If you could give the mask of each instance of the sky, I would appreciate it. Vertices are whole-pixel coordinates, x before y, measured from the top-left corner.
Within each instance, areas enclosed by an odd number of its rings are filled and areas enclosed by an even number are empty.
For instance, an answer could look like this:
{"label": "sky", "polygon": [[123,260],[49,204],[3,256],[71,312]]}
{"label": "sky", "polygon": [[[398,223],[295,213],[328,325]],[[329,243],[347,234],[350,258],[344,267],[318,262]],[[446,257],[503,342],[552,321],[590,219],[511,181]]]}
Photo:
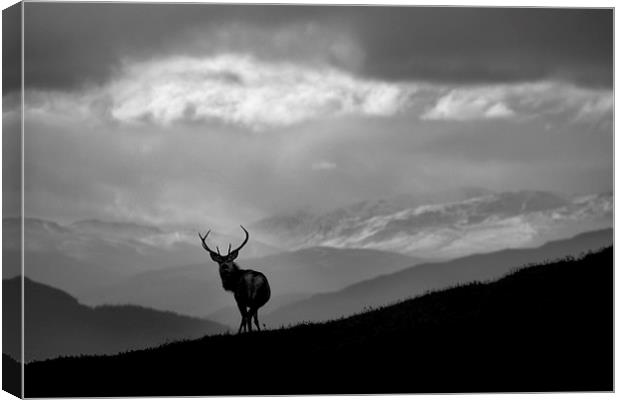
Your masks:
{"label": "sky", "polygon": [[[65,222],[91,218],[165,225],[201,225],[228,227],[299,209],[327,210],[351,203],[408,194],[426,194],[466,187],[479,187],[494,190],[541,189],[570,194],[611,191],[613,172],[613,18],[611,10],[557,9],[387,7],[85,3],[25,3],[25,215]],[[4,68],[3,129],[15,129],[19,123],[17,67],[19,48],[5,46]]]}

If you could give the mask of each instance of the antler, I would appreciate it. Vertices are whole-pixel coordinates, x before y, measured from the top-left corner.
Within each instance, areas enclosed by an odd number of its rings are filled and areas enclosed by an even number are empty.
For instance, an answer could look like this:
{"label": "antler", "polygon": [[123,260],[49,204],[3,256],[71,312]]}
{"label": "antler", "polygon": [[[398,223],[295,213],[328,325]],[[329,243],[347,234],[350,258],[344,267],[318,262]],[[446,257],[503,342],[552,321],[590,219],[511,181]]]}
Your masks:
{"label": "antler", "polygon": [[[229,242],[229,246],[227,256],[236,253],[240,250],[245,246],[249,239],[249,234],[247,230],[242,226],[241,227],[245,233],[245,238],[241,245],[237,248],[231,252],[232,243],[231,245]],[[202,242],[202,245],[205,250],[212,254],[216,254],[221,256],[220,252],[219,247],[216,246],[217,253],[210,249],[206,243],[206,239],[210,232],[210,229],[204,236],[204,238],[199,232],[198,234]]]}
{"label": "antler", "polygon": [[[249,234],[247,230],[241,225],[240,224],[241,229],[245,232],[245,238],[242,244],[231,253],[233,253],[237,252],[243,248],[245,246],[249,239]],[[229,254],[231,254],[230,249],[230,245],[229,248]]]}
{"label": "antler", "polygon": [[[201,236],[200,231],[198,234],[202,242],[202,245],[204,249],[210,253],[216,253],[210,249],[206,243],[206,239],[210,232],[210,230],[203,236],[205,237]],[[218,249],[218,253],[219,255],[219,251]]]}

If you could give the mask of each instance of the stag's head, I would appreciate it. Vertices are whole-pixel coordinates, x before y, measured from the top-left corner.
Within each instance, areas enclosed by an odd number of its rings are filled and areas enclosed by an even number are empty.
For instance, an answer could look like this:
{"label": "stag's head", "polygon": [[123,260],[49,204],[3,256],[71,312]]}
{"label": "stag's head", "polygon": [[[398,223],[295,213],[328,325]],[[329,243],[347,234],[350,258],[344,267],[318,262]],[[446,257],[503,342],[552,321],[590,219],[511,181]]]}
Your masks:
{"label": "stag's head", "polygon": [[216,251],[211,250],[206,243],[206,239],[210,232],[210,230],[203,236],[199,233],[203,248],[209,253],[212,260],[219,264],[221,270],[226,271],[230,271],[238,267],[234,264],[234,261],[238,256],[241,249],[245,246],[249,239],[249,234],[247,230],[242,226],[241,227],[245,234],[245,238],[241,245],[235,249],[231,251],[232,245],[229,243],[228,251],[226,255],[222,255],[220,252],[219,247],[216,246]]}

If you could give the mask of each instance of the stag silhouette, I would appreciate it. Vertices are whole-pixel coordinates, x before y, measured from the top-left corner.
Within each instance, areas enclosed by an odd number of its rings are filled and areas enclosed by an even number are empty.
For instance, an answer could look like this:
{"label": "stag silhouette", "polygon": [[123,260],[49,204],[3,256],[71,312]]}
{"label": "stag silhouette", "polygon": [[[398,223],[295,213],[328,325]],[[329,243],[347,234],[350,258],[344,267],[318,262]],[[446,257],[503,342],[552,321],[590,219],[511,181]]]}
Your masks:
{"label": "stag silhouette", "polygon": [[263,273],[249,269],[241,269],[234,261],[238,256],[241,249],[245,246],[249,239],[249,233],[242,225],[241,228],[245,233],[245,238],[242,244],[231,252],[231,244],[229,244],[227,256],[221,255],[219,249],[216,245],[217,252],[212,251],[206,243],[206,239],[210,232],[210,230],[203,236],[199,233],[203,248],[208,251],[212,260],[219,264],[219,272],[224,289],[233,293],[242,318],[238,333],[241,333],[244,328],[246,332],[252,331],[252,317],[257,328],[260,332],[260,324],[258,318],[258,309],[268,302],[271,294],[270,287],[266,277]]}

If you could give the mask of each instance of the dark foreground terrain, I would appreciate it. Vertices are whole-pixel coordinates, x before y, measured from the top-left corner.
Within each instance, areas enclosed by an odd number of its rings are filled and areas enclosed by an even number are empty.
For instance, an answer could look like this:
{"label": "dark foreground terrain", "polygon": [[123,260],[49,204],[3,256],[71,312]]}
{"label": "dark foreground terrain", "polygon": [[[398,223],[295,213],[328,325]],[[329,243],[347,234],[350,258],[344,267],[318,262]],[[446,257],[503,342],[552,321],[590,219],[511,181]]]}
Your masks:
{"label": "dark foreground terrain", "polygon": [[599,391],[613,391],[613,250],[608,248],[579,260],[569,259],[523,269],[493,283],[477,283],[433,293],[387,307],[329,323],[300,325],[291,328],[237,336],[221,335],[113,356],[96,356],[58,359],[27,364],[25,370],[25,395],[35,397],[65,396],[202,395],[360,393]]}
{"label": "dark foreground terrain", "polygon": [[[62,356],[89,354],[114,354],[128,350],[148,348],[181,339],[196,339],[204,336],[228,331],[228,327],[208,320],[195,318],[133,305],[110,305],[91,307],[79,303],[77,299],[63,291],[34,281],[25,277],[24,284],[25,352],[24,356],[26,361],[51,359]],[[3,304],[19,305],[22,293],[21,279],[18,277],[2,281]],[[21,355],[19,331],[15,330],[3,335],[3,352],[14,359],[18,359]],[[5,307],[2,317],[4,326],[21,326],[21,311],[19,307]]]}

